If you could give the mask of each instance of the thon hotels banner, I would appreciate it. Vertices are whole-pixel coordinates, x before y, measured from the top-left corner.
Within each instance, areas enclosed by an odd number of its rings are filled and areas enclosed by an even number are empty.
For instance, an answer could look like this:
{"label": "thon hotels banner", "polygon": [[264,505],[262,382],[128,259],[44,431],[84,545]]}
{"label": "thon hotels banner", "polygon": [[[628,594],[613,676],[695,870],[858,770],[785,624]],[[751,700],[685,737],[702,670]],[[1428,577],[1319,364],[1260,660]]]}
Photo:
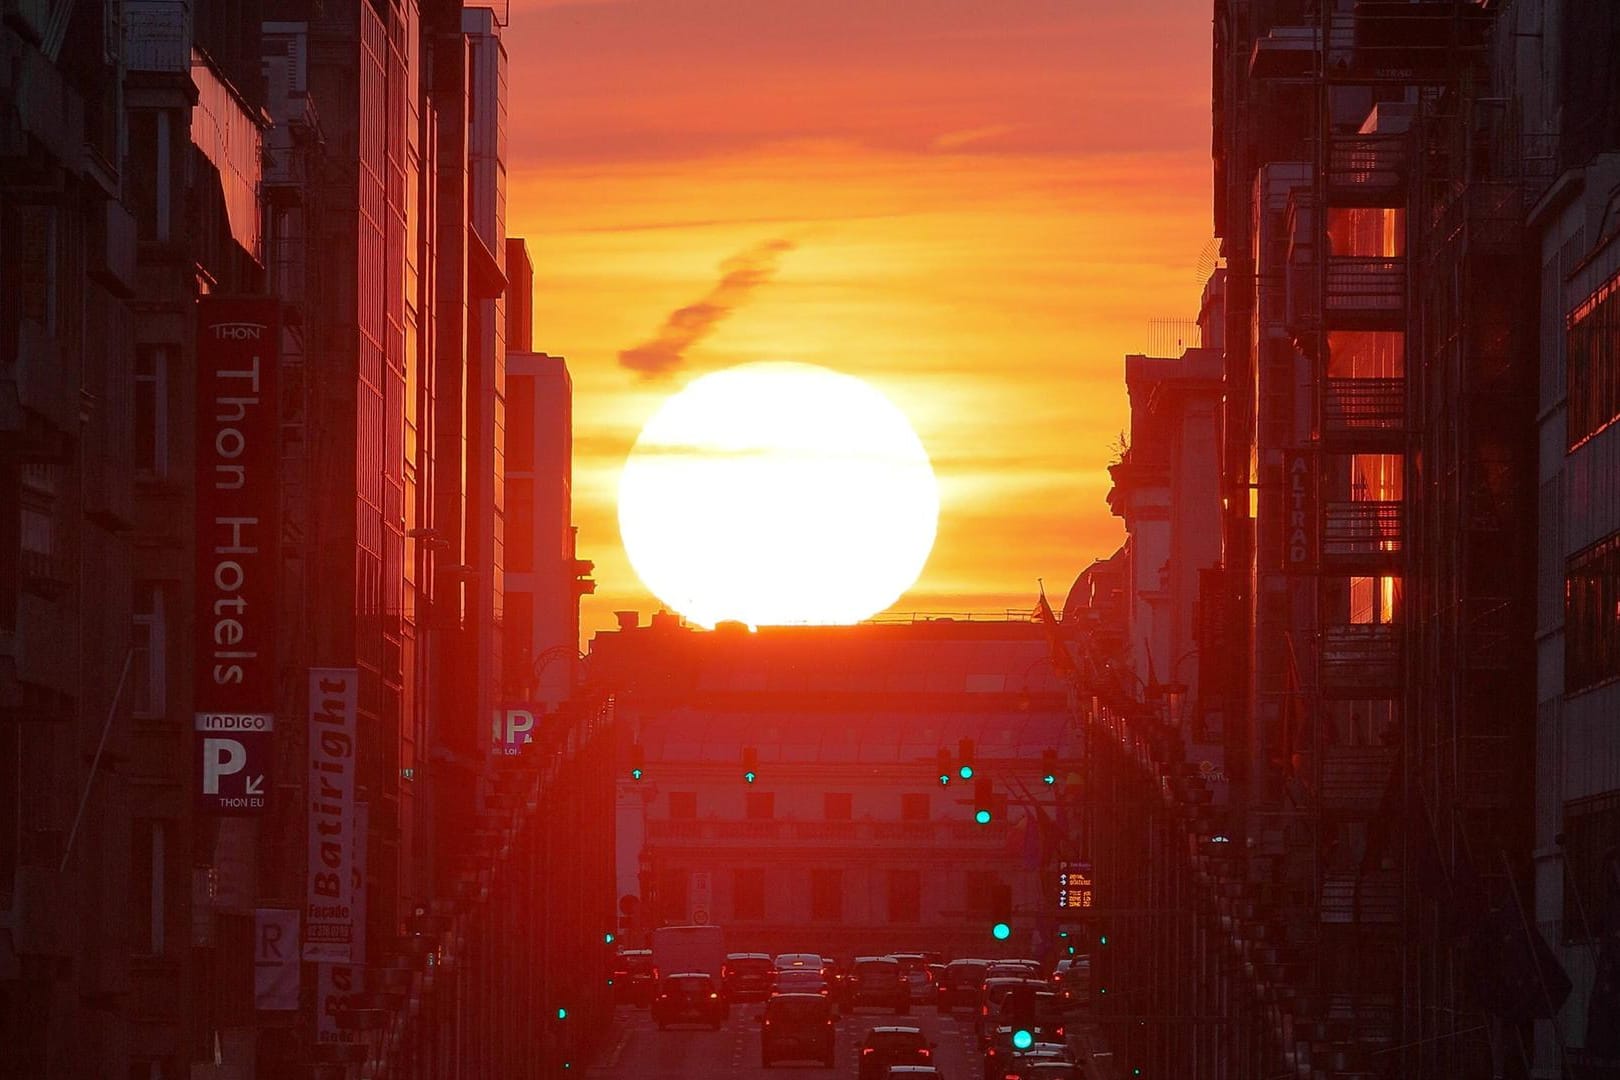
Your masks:
{"label": "thon hotels banner", "polygon": [[309,674],[308,734],[309,770],[306,780],[308,825],[308,860],[303,959],[323,963],[359,963],[355,933],[358,907],[356,892],[358,843],[355,798],[357,764],[356,729],[358,670],[353,668],[311,668]]}
{"label": "thon hotels banner", "polygon": [[193,647],[195,728],[193,770],[200,810],[221,814],[260,814],[267,808],[274,752],[273,722],[276,703],[275,626],[279,436],[276,377],[278,354],[277,302],[269,299],[204,297],[199,301],[196,340],[195,514],[196,580]]}

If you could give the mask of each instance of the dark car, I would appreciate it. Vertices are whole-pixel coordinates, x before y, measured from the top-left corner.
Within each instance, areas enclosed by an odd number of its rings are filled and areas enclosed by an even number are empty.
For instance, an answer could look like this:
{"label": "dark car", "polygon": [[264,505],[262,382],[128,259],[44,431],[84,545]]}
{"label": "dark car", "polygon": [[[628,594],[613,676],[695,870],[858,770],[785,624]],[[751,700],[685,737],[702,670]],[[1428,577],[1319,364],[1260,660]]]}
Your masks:
{"label": "dark car", "polygon": [[867,956],[855,958],[850,977],[850,988],[845,999],[846,1008],[869,1006],[891,1009],[899,1015],[910,1015],[910,988],[904,978],[900,963],[892,958]]}
{"label": "dark car", "polygon": [[819,969],[779,970],[773,973],[771,991],[772,995],[785,994],[816,994],[822,996],[830,996],[830,986],[826,978]]}
{"label": "dark car", "polygon": [[1036,1041],[1062,1043],[1066,1036],[1063,1003],[1059,995],[1047,989],[1045,982],[1032,982],[1013,987],[1002,999],[995,1013],[997,1025],[1010,1025],[1030,1032]]}
{"label": "dark car", "polygon": [[934,1066],[897,1065],[889,1067],[887,1075],[888,1080],[943,1080],[943,1074]]}
{"label": "dark car", "polygon": [[861,1047],[858,1070],[858,1080],[880,1080],[886,1076],[891,1065],[932,1065],[933,1044],[927,1039],[920,1028],[909,1026],[879,1026],[869,1029]]}
{"label": "dark car", "polygon": [[988,961],[980,959],[964,958],[947,963],[938,981],[937,1007],[942,1011],[953,1011],[960,1008],[977,1009],[981,1001],[981,994]]}
{"label": "dark car", "polygon": [[654,977],[651,951],[646,949],[622,950],[616,955],[612,979],[614,1000],[619,1003],[625,1003],[646,1007],[652,1001],[656,982]]}
{"label": "dark car", "polygon": [[761,1051],[762,1067],[770,1067],[779,1060],[816,1060],[828,1067],[834,1066],[836,1034],[833,1006],[827,998],[817,994],[778,994],[767,1001],[761,1018],[762,1032]]}
{"label": "dark car", "polygon": [[722,971],[723,992],[729,1001],[764,1000],[771,993],[771,981],[774,965],[768,953],[732,953],[727,955]]}
{"label": "dark car", "polygon": [[661,1030],[671,1024],[689,1023],[711,1026],[717,1030],[723,1026],[728,1016],[728,1007],[720,992],[720,985],[714,976],[702,972],[688,972],[666,976],[661,981],[651,1007],[652,1017]]}

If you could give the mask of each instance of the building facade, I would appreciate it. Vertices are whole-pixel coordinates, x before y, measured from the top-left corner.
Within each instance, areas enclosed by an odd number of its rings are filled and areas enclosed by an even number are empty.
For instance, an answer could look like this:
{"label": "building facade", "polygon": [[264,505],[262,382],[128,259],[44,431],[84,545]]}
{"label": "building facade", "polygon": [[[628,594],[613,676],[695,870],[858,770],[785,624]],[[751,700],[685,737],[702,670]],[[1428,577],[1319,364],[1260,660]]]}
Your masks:
{"label": "building facade", "polygon": [[[1042,783],[1042,751],[1054,752],[1065,789],[1077,765],[1062,689],[1054,677],[1040,627],[1032,622],[932,620],[908,623],[694,631],[662,612],[642,627],[626,612],[622,628],[595,636],[588,661],[591,685],[612,694],[618,715],[619,869],[621,895],[636,897],[638,933],[664,923],[713,922],[724,926],[730,949],[819,951],[844,957],[927,945],[954,956],[1041,955],[1057,947],[1060,787]],[[975,788],[958,775],[962,739],[972,740],[973,768],[994,788],[994,818],[984,826],[973,821]],[[1004,943],[989,936],[994,914],[1003,906],[1013,933]]]}

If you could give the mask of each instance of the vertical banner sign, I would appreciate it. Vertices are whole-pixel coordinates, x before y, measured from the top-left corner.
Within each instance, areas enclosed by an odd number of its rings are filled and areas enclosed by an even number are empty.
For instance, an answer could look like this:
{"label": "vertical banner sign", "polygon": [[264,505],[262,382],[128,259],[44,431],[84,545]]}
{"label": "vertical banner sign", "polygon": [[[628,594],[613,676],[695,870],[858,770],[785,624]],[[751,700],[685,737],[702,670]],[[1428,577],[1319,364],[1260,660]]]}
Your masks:
{"label": "vertical banner sign", "polygon": [[354,1007],[354,997],[363,991],[363,969],[358,965],[321,963],[317,965],[316,1036],[318,1042],[346,1042],[345,1034],[338,1024],[338,1014]]}
{"label": "vertical banner sign", "polygon": [[1314,454],[1308,450],[1291,449],[1284,451],[1283,548],[1283,570],[1288,573],[1305,574],[1315,573],[1317,565],[1319,509],[1317,503],[1316,472]]}
{"label": "vertical banner sign", "polygon": [[308,877],[304,923],[304,960],[347,965],[353,959],[356,747],[357,668],[311,668],[309,678],[309,772],[306,786],[308,802]]}
{"label": "vertical banner sign", "polygon": [[267,808],[273,757],[273,716],[276,702],[275,625],[279,437],[277,407],[277,303],[269,299],[205,297],[198,302],[195,455],[195,591],[193,655],[195,727],[193,763],[199,809],[205,813],[258,815]]}
{"label": "vertical banner sign", "polygon": [[261,1010],[288,1011],[298,1009],[300,961],[298,929],[300,912],[296,909],[259,908],[255,910],[254,949],[255,989],[255,1008]]}

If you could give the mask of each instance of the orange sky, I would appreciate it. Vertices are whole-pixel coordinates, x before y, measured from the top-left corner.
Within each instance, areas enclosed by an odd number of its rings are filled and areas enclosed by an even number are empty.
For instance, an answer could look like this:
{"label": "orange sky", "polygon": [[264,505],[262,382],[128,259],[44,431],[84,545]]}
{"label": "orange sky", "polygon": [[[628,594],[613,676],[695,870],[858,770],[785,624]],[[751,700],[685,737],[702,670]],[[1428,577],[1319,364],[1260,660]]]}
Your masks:
{"label": "orange sky", "polygon": [[[1116,547],[1122,531],[1104,504],[1110,449],[1127,420],[1121,356],[1146,349],[1150,319],[1196,315],[1198,254],[1209,236],[1209,0],[515,0],[506,39],[509,58],[508,233],[527,238],[535,268],[535,348],[566,356],[575,384],[574,510],[581,556],[595,560],[598,591],[583,604],[582,640],[613,623],[612,610],[657,608],[620,549],[614,497],[618,471],[641,425],[668,395],[698,374],[754,359],[789,359],[823,364],[870,380],[907,412],[934,461],[943,496],[938,539],[927,568],[894,610],[938,612],[1029,610],[1040,576],[1059,600],[1080,568]],[[655,340],[672,311],[707,300],[716,305],[672,374],[651,381],[619,364],[620,353]]]}

